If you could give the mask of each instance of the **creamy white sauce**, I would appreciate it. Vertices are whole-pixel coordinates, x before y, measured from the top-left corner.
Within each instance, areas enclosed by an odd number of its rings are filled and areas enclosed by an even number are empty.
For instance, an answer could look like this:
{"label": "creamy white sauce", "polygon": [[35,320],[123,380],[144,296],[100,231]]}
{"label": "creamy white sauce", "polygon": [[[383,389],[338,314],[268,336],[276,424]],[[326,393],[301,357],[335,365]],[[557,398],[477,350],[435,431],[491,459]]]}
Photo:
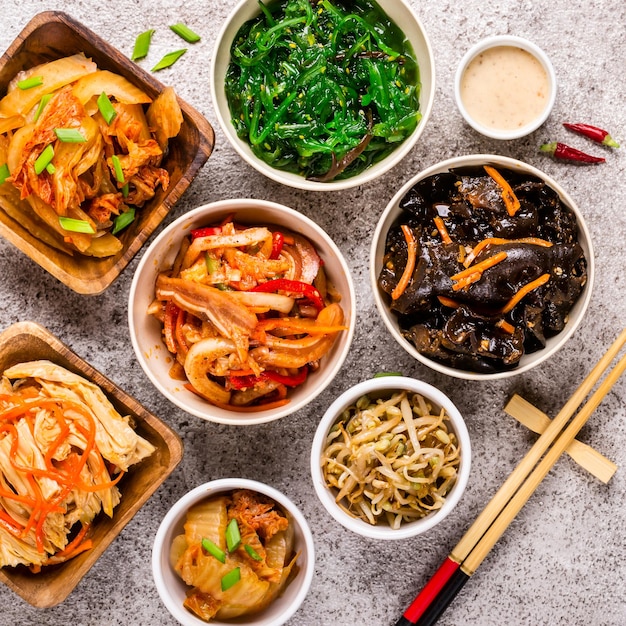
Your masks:
{"label": "creamy white sauce", "polygon": [[531,122],[542,114],[548,104],[549,86],[547,73],[539,61],[527,51],[515,46],[496,46],[481,53],[474,58],[463,73],[460,84],[460,93],[462,101],[470,117],[480,124],[493,129],[512,130],[522,127]]}

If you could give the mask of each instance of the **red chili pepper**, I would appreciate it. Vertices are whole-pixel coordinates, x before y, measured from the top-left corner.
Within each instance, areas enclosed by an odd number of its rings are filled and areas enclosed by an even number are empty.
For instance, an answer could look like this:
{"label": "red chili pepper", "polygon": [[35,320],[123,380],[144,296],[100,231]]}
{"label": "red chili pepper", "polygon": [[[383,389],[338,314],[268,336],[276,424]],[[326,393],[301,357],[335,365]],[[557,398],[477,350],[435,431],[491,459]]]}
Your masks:
{"label": "red chili pepper", "polygon": [[273,260],[278,259],[281,253],[284,243],[284,235],[279,231],[274,231],[272,235],[272,250],[269,258]]}
{"label": "red chili pepper", "polygon": [[563,126],[569,130],[582,135],[598,143],[615,148],[619,148],[619,144],[614,140],[606,130],[588,124],[576,123],[575,124],[569,123],[563,123]]}
{"label": "red chili pepper", "polygon": [[539,149],[543,152],[549,153],[558,159],[590,164],[604,162],[606,158],[593,156],[571,147],[559,142],[552,142],[541,145]]}
{"label": "red chili pepper", "polygon": [[300,281],[285,279],[275,279],[257,285],[251,290],[258,292],[269,292],[284,291],[293,294],[298,294],[308,299],[318,310],[322,310],[325,306],[321,294],[317,288],[310,284]]}
{"label": "red chili pepper", "polygon": [[205,228],[200,228],[192,230],[191,233],[192,240],[200,237],[204,237],[221,234],[222,230],[221,227],[203,227]]}
{"label": "red chili pepper", "polygon": [[268,370],[263,372],[258,376],[251,374],[241,375],[243,376],[232,375],[228,378],[232,388],[238,390],[250,388],[259,383],[269,380],[290,387],[295,387],[304,383],[308,374],[308,367],[304,366],[299,370],[297,374],[292,376],[282,375],[274,371]]}

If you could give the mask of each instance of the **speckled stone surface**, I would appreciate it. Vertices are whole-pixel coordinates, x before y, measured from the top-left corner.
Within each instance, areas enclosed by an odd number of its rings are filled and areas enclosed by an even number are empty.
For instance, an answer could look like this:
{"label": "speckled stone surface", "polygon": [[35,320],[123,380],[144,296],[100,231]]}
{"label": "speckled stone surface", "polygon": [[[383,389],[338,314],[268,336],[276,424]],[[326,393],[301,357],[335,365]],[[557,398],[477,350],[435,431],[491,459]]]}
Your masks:
{"label": "speckled stone surface", "polygon": [[[330,233],[348,260],[358,290],[357,333],[349,356],[337,379],[312,405],[281,421],[259,427],[239,428],[208,424],[177,409],[155,391],[135,360],[125,318],[130,282],[141,252],[107,292],[91,298],[73,293],[4,241],[0,241],[0,328],[28,319],[41,323],[178,431],[186,446],[183,463],[128,525],[63,605],[45,611],[32,608],[6,588],[0,588],[1,625],[132,625],[171,626],[174,622],[158,598],[150,570],[151,543],[165,511],[186,491],[209,479],[238,475],[262,480],[281,490],[300,505],[313,530],[317,551],[316,571],[311,591],[290,626],[392,625],[533,442],[534,437],[501,411],[510,393],[520,392],[553,416],[623,325],[626,317],[624,242],[626,238],[625,148],[611,152],[565,132],[561,121],[586,121],[606,127],[626,145],[626,33],[626,5],[620,0],[501,0],[495,4],[476,1],[412,0],[429,35],[436,59],[437,85],[433,113],[418,145],[395,170],[367,186],[340,193],[310,193],[289,189],[263,178],[239,159],[217,126],[209,94],[209,66],[215,34],[234,5],[234,0],[164,0],[54,1],[10,0],[3,5],[0,49],[4,51],[30,18],[42,10],[63,9],[129,55],[136,35],[149,28],[157,29],[146,68],[179,43],[166,26],[182,20],[203,36],[174,69],[161,72],[158,78],[172,85],[216,127],[216,150],[183,198],[164,222],[168,223],[196,205],[220,199],[250,196],[282,202],[313,218]],[[397,188],[418,171],[446,157],[475,153],[497,153],[521,159],[548,172],[568,190],[586,216],[595,246],[597,274],[588,316],[562,352],[531,372],[501,382],[480,384],[447,378],[416,363],[396,346],[375,311],[368,275],[369,246],[377,218]],[[618,626],[626,624],[626,379],[617,384],[580,435],[621,467],[606,486],[563,457],[440,621],[441,626]],[[335,524],[315,497],[308,470],[309,448],[318,419],[338,392],[382,369],[398,370],[433,383],[449,394],[465,416],[473,443],[474,461],[468,488],[457,510],[436,529],[417,539],[385,543],[360,538]],[[524,36],[543,46],[553,62],[560,85],[556,105],[545,126],[526,139],[502,143],[480,137],[464,123],[453,101],[453,78],[457,63],[470,45],[484,36],[507,33]],[[599,167],[578,167],[555,162],[537,152],[540,142],[559,139],[608,158]]]}

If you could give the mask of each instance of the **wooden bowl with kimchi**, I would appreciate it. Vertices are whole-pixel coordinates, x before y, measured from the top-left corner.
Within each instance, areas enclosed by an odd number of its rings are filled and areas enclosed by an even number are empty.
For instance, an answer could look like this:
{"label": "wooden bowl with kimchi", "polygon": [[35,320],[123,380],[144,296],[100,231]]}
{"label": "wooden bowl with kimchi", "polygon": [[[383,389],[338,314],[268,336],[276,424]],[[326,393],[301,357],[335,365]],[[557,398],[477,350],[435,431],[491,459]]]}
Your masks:
{"label": "wooden bowl with kimchi", "polygon": [[83,360],[43,327],[31,322],[20,322],[0,333],[0,381],[3,430],[0,437],[0,513],[3,521],[0,531],[0,580],[31,605],[40,608],[52,607],[64,601],[111,543],[175,468],[182,458],[182,443],[174,431]]}
{"label": "wooden bowl with kimchi", "polygon": [[156,586],[161,599],[173,617],[183,626],[200,626],[208,622],[217,626],[234,623],[252,626],[279,626],[289,620],[298,609],[309,591],[315,567],[315,550],[312,534],[305,518],[293,502],[283,493],[268,485],[250,479],[224,478],[200,485],[183,496],[168,512],[160,524],[153,544],[152,569]]}
{"label": "wooden bowl with kimchi", "polygon": [[117,277],[185,191],[213,149],[214,131],[206,119],[166,87],[106,42],[64,13],[52,11],[35,15],[0,60],[0,234],[68,287],[81,294],[98,294],[105,290]]}
{"label": "wooden bowl with kimchi", "polygon": [[158,390],[181,409],[209,421],[239,425],[265,423],[295,412],[313,400],[333,380],[346,358],[355,329],[355,300],[353,283],[346,261],[330,237],[312,220],[292,209],[276,203],[252,199],[232,199],[204,205],[178,218],[151,243],[135,272],[129,296],[129,323],[132,343],[141,366]]}

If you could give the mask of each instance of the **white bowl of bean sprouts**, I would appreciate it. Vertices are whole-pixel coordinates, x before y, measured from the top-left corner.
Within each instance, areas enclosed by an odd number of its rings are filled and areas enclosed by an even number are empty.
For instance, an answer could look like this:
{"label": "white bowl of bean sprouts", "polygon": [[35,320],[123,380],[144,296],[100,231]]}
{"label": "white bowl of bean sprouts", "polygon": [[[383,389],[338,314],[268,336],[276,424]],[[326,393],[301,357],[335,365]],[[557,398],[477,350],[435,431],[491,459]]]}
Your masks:
{"label": "white bowl of bean sprouts", "polygon": [[371,539],[403,539],[424,533],[443,520],[457,506],[466,486],[471,466],[471,443],[463,417],[450,399],[438,389],[423,381],[401,376],[385,376],[364,381],[348,389],[331,404],[319,424],[313,440],[311,459],[311,472],[316,493],[329,514],[347,529]]}

